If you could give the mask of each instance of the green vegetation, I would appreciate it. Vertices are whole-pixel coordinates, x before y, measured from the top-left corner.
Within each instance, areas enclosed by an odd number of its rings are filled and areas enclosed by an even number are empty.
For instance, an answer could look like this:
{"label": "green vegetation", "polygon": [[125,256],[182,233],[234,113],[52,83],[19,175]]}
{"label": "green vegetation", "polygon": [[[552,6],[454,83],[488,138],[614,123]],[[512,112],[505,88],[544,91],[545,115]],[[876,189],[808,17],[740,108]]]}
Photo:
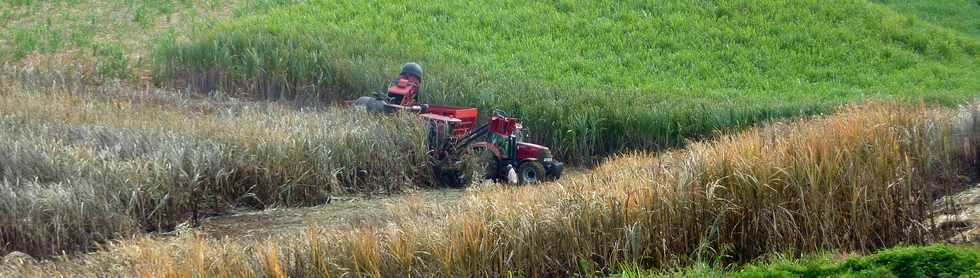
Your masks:
{"label": "green vegetation", "polygon": [[851,258],[839,264],[834,264],[824,261],[795,263],[789,262],[778,263],[768,266],[749,266],[737,276],[746,277],[850,277],[858,276],[863,277],[975,277],[980,275],[980,249],[951,247],[951,246],[938,245],[927,247],[914,247],[896,248],[875,253],[870,256]]}
{"label": "green vegetation", "polygon": [[159,80],[182,80],[204,90],[242,91],[269,98],[315,97],[327,100],[350,98],[380,89],[404,61],[420,61],[427,69],[424,101],[504,109],[519,115],[532,130],[532,138],[555,148],[566,160],[589,161],[598,155],[627,149],[673,145],[723,129],[740,127],[768,118],[829,111],[841,103],[872,97],[910,99],[950,104],[973,98],[980,89],[980,43],[971,38],[900,14],[878,5],[856,0],[812,1],[769,1],[667,2],[632,1],[608,2],[564,1],[541,3],[510,1],[473,2],[448,0],[419,3],[375,1],[310,1],[228,21],[185,38],[164,39],[153,54]]}
{"label": "green vegetation", "polygon": [[912,15],[929,22],[955,30],[971,36],[976,39],[980,39],[980,1],[972,0],[945,0],[941,1],[925,0],[874,0],[899,12]]}
{"label": "green vegetation", "polygon": [[739,270],[727,271],[722,268],[702,265],[664,273],[655,273],[640,271],[625,272],[621,277],[725,277],[744,278],[767,277],[771,278],[788,277],[975,277],[980,276],[980,248],[973,246],[952,246],[940,244],[936,245],[916,247],[899,247],[883,250],[867,256],[857,256],[836,260],[828,254],[820,257],[810,257],[798,260],[784,259],[762,264],[750,264]]}

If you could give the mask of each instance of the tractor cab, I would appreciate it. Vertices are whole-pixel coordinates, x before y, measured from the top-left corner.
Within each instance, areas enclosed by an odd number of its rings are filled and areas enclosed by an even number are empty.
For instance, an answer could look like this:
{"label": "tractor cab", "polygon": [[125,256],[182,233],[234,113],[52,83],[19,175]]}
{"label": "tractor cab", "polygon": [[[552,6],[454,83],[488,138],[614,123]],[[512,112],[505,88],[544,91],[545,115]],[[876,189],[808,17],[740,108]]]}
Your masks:
{"label": "tractor cab", "polygon": [[499,112],[495,112],[491,119],[490,125],[489,140],[484,147],[490,149],[494,149],[498,163],[498,169],[507,168],[516,168],[518,179],[521,183],[528,183],[555,178],[560,176],[563,169],[563,164],[555,161],[549,148],[544,146],[525,142],[524,130],[518,119],[508,117]]}
{"label": "tractor cab", "polygon": [[[496,111],[491,119],[488,138],[490,144],[498,150],[497,154],[500,159],[515,159],[519,161],[531,158],[525,155],[535,152],[530,150],[534,148],[520,144],[524,139],[522,126],[517,119],[507,117]],[[521,152],[522,147],[528,150]]]}

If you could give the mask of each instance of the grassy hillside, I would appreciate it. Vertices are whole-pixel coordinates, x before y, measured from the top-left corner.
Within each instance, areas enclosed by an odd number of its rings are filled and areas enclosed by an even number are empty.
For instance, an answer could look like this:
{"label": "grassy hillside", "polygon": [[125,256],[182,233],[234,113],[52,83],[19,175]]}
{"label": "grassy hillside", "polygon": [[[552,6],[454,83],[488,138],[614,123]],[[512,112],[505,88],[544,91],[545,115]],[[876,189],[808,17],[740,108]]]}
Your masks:
{"label": "grassy hillside", "polygon": [[20,0],[0,0],[0,65],[25,65],[29,67],[44,62],[63,64],[77,64],[83,67],[72,70],[82,71],[90,80],[142,78],[146,76],[148,50],[158,38],[189,32],[195,28],[205,27],[218,20],[265,10],[294,0],[261,0],[255,1],[233,0],[217,0],[197,1],[187,0],[167,1],[145,0],[54,0],[41,1]]}
{"label": "grassy hillside", "polygon": [[874,2],[880,3],[902,13],[913,15],[923,20],[972,36],[973,38],[980,39],[980,1],[972,0],[946,0],[942,1],[922,0],[875,0]]}
{"label": "grassy hillside", "polygon": [[445,0],[420,3],[372,1],[312,1],[235,19],[181,40],[177,37],[162,42],[153,54],[159,80],[179,79],[203,89],[240,90],[269,98],[311,96],[329,100],[349,98],[382,88],[386,78],[392,78],[401,62],[418,61],[428,70],[424,101],[498,108],[514,112],[526,121],[534,139],[552,145],[566,158],[588,160],[591,156],[633,147],[652,147],[679,144],[684,138],[704,135],[720,128],[739,127],[765,118],[825,111],[840,103],[871,97],[919,98],[947,104],[973,97],[980,89],[976,72],[980,71],[980,43],[958,33],[914,20],[881,6],[858,0],[810,1],[725,1],[698,3],[686,1],[624,1],[615,3],[580,1],[537,2],[503,1],[480,2]]}

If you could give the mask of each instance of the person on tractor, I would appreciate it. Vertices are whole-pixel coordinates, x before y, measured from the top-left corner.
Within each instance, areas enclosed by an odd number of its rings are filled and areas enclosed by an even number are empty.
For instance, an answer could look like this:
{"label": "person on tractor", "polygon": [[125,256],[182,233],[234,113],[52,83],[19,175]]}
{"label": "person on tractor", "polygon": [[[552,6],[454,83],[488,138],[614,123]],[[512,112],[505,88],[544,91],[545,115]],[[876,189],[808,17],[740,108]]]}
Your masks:
{"label": "person on tractor", "polygon": [[388,90],[388,96],[391,100],[391,104],[394,104],[408,107],[415,105],[420,96],[423,73],[421,66],[415,63],[408,63],[402,66],[398,79],[394,81],[392,85]]}

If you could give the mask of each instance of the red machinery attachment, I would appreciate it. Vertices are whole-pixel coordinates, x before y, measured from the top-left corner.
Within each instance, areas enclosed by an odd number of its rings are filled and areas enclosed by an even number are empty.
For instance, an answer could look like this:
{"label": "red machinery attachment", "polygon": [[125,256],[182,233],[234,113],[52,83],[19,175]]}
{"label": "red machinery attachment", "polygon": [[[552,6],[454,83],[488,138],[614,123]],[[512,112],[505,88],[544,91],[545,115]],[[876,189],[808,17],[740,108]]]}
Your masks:
{"label": "red machinery attachment", "polygon": [[416,95],[419,93],[420,83],[417,77],[413,76],[403,76],[388,89],[388,97],[391,98],[390,103],[407,107],[415,106]]}
{"label": "red machinery attachment", "polygon": [[476,127],[479,112],[478,108],[449,106],[429,105],[422,116],[431,120],[436,120],[431,116],[440,116],[458,120],[459,121],[452,125],[452,136],[458,138],[465,135]]}
{"label": "red machinery attachment", "polygon": [[387,90],[384,94],[378,94],[374,97],[364,96],[352,101],[344,101],[344,106],[367,110],[368,112],[388,113],[400,110],[410,110],[418,112],[428,108],[423,105],[417,105],[417,99],[421,84],[421,82],[417,76],[411,75],[401,75]]}

